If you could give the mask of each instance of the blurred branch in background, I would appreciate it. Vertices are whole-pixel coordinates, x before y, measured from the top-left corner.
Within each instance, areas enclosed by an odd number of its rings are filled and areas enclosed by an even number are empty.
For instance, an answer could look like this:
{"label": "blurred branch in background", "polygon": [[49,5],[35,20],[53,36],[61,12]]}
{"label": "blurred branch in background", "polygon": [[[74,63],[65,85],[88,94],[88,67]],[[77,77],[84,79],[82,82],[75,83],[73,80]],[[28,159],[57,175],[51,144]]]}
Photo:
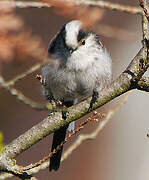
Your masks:
{"label": "blurred branch in background", "polygon": [[3,4],[1,1],[0,17],[1,15],[0,22],[0,63],[4,62],[3,61],[8,63],[14,59],[17,53],[17,57],[22,61],[27,57],[29,56],[36,59],[37,61],[41,61],[40,63],[36,64],[30,68],[26,71],[18,75],[13,79],[7,82],[1,74],[0,77],[0,87],[2,87],[9,91],[12,95],[14,95],[21,101],[25,104],[29,105],[33,108],[39,110],[47,110],[49,106],[47,105],[49,104],[41,104],[37,103],[25,96],[22,92],[18,90],[13,87],[18,80],[20,80],[29,74],[35,71],[41,67],[46,61],[47,60],[43,61],[44,58],[45,60],[45,51],[43,47],[41,45],[41,40],[37,37],[34,36],[29,32],[24,29],[24,27],[22,19],[15,15],[14,10],[13,8],[9,7],[8,2],[7,3],[3,2]]}
{"label": "blurred branch in background", "polygon": [[[97,7],[104,8],[111,10],[122,12],[124,12],[132,14],[142,14],[142,10],[141,9],[137,7],[133,7],[120,4],[108,2],[109,1],[105,1],[99,0],[101,1],[85,0],[70,0],[72,1],[65,0],[61,0],[61,3],[74,3],[79,6],[80,5],[88,5]],[[60,1],[56,0],[49,1],[43,0],[43,4],[42,2],[38,2],[26,1],[28,2],[21,1],[17,1],[13,2],[9,1],[0,1],[0,5],[4,2],[8,2],[8,6],[10,7],[27,8],[33,7],[31,8],[37,8],[50,7],[54,5],[56,4],[54,3],[60,3]],[[48,4],[46,3],[47,1],[48,3]]]}
{"label": "blurred branch in background", "polygon": [[46,104],[41,104],[37,103],[25,96],[24,96],[22,92],[8,85],[2,77],[1,75],[0,78],[0,86],[4,88],[9,91],[12,95],[16,96],[18,100],[22,101],[24,104],[29,105],[31,105],[29,106],[37,110],[45,110],[49,109],[47,108],[48,104],[46,107]]}

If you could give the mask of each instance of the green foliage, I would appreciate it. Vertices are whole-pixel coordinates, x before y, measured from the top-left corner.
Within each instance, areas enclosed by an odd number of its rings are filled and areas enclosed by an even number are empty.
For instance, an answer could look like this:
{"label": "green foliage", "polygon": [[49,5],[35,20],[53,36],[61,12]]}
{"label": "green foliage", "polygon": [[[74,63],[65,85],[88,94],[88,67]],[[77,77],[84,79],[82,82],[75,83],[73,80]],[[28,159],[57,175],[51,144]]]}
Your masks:
{"label": "green foliage", "polygon": [[4,133],[0,132],[0,154],[4,148],[3,139],[4,139],[3,134]]}

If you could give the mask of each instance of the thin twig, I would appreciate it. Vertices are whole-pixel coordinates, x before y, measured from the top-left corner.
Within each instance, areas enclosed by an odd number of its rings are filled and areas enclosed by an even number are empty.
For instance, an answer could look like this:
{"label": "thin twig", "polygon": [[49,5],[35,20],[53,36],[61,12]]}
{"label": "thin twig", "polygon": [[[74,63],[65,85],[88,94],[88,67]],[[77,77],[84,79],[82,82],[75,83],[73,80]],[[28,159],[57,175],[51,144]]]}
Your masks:
{"label": "thin twig", "polygon": [[81,134],[73,144],[73,145],[69,147],[67,151],[65,151],[64,155],[62,157],[62,161],[63,161],[69,157],[67,156],[70,156],[72,152],[80,146],[83,142],[87,140],[91,140],[95,139],[101,130],[103,130],[103,129],[106,125],[111,119],[116,112],[127,102],[128,98],[132,91],[131,91],[126,94],[126,95],[118,105],[114,108],[109,111],[103,120],[100,121],[98,127],[97,126],[96,130],[89,134]]}
{"label": "thin twig", "polygon": [[147,1],[148,0],[139,0],[139,3],[142,8],[143,13],[142,18],[142,29],[143,39],[142,43],[144,48],[143,54],[143,58],[142,63],[140,59],[141,64],[140,75],[138,75],[138,78],[143,76],[141,75],[145,73],[142,71],[146,71],[148,69],[149,65],[149,7]]}
{"label": "thin twig", "polygon": [[51,108],[53,108],[48,105],[50,104],[43,104],[37,103],[25,96],[24,96],[22,92],[10,86],[7,85],[9,84],[7,84],[2,76],[0,76],[0,86],[8,90],[12,95],[16,96],[18,100],[22,101],[24,104],[29,105],[33,108],[37,110],[46,110]]}
{"label": "thin twig", "polygon": [[105,115],[99,113],[98,114],[95,110],[90,117],[89,117],[75,129],[75,130],[68,134],[68,135],[62,143],[55,149],[51,152],[50,152],[48,156],[45,157],[41,160],[33,164],[31,164],[21,169],[21,172],[25,172],[26,171],[34,168],[37,167],[46,161],[59,151],[70,138],[77,133],[82,129],[83,129],[86,124],[91,121],[96,121],[104,117]]}
{"label": "thin twig", "polygon": [[8,168],[9,169],[5,170],[5,173],[1,173],[0,176],[0,180],[6,179],[11,177],[14,176],[15,176],[21,179],[26,180],[36,180],[38,179],[34,177],[30,174],[29,174],[26,172],[21,173],[19,172],[20,166],[16,165],[10,163]]}
{"label": "thin twig", "polygon": [[149,21],[148,23],[149,19],[149,12],[147,4],[147,1],[145,0],[139,0],[139,3],[142,8],[143,13],[142,18],[142,27],[143,39],[142,43],[144,48],[143,57],[145,64],[147,64],[147,58],[146,58],[148,55],[148,46],[149,46],[147,42],[148,40],[149,42]]}
{"label": "thin twig", "polygon": [[26,71],[25,71],[21,74],[18,75],[13,79],[5,83],[5,86],[10,86],[14,85],[17,81],[23,79],[23,78],[37,70],[47,62],[47,60],[45,60],[41,62],[36,64],[31,67]]}
{"label": "thin twig", "polygon": [[142,6],[143,11],[147,11],[146,14],[144,12],[142,22],[142,27],[143,41],[142,41],[143,43],[143,47],[142,58],[140,58],[139,63],[139,71],[136,77],[133,73],[132,83],[137,89],[138,83],[142,77],[149,67],[149,22],[147,18],[147,15],[149,11],[148,8],[147,4],[147,0],[139,0],[140,4],[141,8]]}
{"label": "thin twig", "polygon": [[143,36],[143,41],[144,39],[143,44],[145,46],[146,46],[146,42],[145,39],[149,40],[149,2],[148,4],[147,0],[139,0],[139,3],[142,8],[143,14],[142,28]]}
{"label": "thin twig", "polygon": [[139,0],[139,3],[143,10],[145,15],[149,22],[149,10],[147,6],[147,1],[145,0]]}

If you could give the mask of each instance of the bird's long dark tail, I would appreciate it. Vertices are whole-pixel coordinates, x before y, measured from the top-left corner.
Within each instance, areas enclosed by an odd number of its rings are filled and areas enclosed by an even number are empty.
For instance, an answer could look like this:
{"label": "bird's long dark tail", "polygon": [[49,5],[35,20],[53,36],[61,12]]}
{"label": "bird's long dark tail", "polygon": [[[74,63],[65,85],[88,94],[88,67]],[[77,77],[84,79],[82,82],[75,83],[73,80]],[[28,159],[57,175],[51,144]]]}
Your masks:
{"label": "bird's long dark tail", "polygon": [[[57,131],[55,132],[54,133],[53,138],[53,142],[51,151],[52,151],[65,140],[66,133],[68,126],[64,126],[66,127],[63,127]],[[53,155],[50,159],[50,163],[49,170],[52,171],[50,170],[55,170],[55,171],[59,169],[61,158],[62,153],[63,149],[63,147],[58,151],[57,152],[57,153]]]}
{"label": "bird's long dark tail", "polygon": [[[65,140],[67,128],[71,131],[74,130],[74,123],[72,123],[72,126],[68,128],[68,126],[65,126],[58,130],[59,131],[54,132],[53,139],[52,147],[51,151],[52,151],[57,148],[58,144],[59,145]],[[49,170],[52,171],[50,170],[55,170],[55,171],[59,169],[61,158],[62,153],[63,149],[63,146],[61,149],[57,151],[57,153],[53,155],[50,159],[50,163]],[[63,104],[67,107],[69,107],[76,104],[77,103],[77,99],[76,99],[73,101],[63,102]],[[66,112],[62,112],[63,119],[64,119],[68,118],[66,116]]]}

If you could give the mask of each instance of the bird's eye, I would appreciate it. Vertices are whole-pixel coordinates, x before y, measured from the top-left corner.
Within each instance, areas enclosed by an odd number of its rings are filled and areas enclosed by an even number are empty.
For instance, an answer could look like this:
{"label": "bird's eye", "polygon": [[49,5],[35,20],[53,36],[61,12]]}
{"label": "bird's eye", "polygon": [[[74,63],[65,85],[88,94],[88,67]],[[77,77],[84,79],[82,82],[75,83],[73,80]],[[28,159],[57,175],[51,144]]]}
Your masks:
{"label": "bird's eye", "polygon": [[85,45],[85,39],[81,39],[80,44],[81,45]]}

